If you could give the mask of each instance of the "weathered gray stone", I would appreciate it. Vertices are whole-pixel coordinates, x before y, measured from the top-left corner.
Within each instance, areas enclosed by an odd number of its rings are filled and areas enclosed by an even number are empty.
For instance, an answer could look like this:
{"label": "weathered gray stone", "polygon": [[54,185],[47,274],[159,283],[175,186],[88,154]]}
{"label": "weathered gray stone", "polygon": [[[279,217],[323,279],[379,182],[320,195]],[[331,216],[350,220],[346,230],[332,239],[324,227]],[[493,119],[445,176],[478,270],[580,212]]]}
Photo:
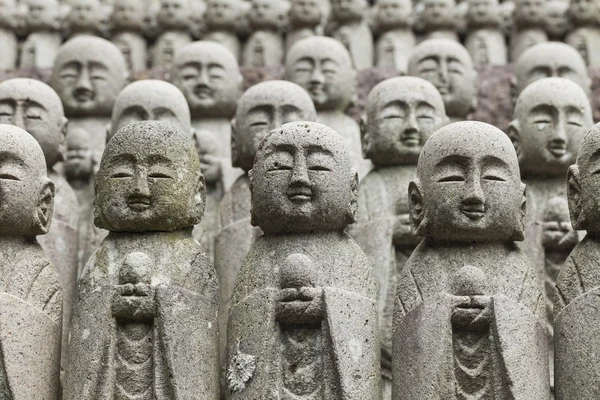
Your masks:
{"label": "weathered gray stone", "polygon": [[157,15],[158,28],[161,34],[156,40],[152,52],[151,63],[152,67],[158,67],[169,68],[173,64],[177,51],[193,41],[189,27],[191,23],[191,7],[190,0],[160,0],[160,9]]}
{"label": "weathered gray stone", "polygon": [[318,0],[291,0],[290,3],[289,17],[290,29],[286,36],[286,50],[289,50],[295,43],[304,38],[319,35],[322,30],[321,24],[325,15],[324,4]]}
{"label": "weathered gray stone", "polygon": [[594,1],[570,0],[569,4],[568,13],[569,19],[573,28],[568,34],[564,41],[576,49],[577,49],[588,66],[593,67],[600,67],[600,28],[598,25],[600,21],[600,5]]}
{"label": "weathered gray stone", "polygon": [[375,167],[363,180],[360,185],[357,223],[351,227],[351,233],[371,262],[379,286],[378,307],[382,346],[383,399],[391,399],[392,333],[392,320],[397,277],[419,241],[411,232],[407,192],[409,182],[416,178],[416,165],[422,147],[431,134],[447,123],[443,99],[433,85],[424,79],[413,77],[399,77],[386,80],[379,84],[371,91],[361,123],[363,150],[365,157],[372,160]]}
{"label": "weathered gray stone", "polygon": [[124,126],[108,143],[96,179],[95,213],[97,226],[110,231],[100,248],[89,261],[79,282],[72,322],[69,361],[67,366],[63,398],[68,400],[125,398],[219,399],[218,306],[218,280],[214,269],[204,252],[192,236],[192,227],[201,220],[204,208],[205,188],[197,153],[188,133],[171,124],[153,121],[145,121]]}
{"label": "weathered gray stone", "polygon": [[335,24],[335,28],[332,36],[343,44],[347,48],[352,60],[352,65],[358,71],[372,67],[374,62],[374,48],[373,37],[368,22],[367,15],[369,10],[369,6],[366,0],[331,0],[331,13],[330,17]]}
{"label": "weathered gray stone", "polygon": [[510,61],[517,62],[522,54],[528,49],[540,43],[548,41],[548,36],[545,30],[545,0],[514,0],[515,7],[513,16],[514,28],[511,35],[510,46]]}
{"label": "weathered gray stone", "polygon": [[14,31],[16,24],[17,5],[16,0],[0,0],[0,42],[3,46],[0,46],[0,71],[13,70],[17,67],[17,61],[19,48],[18,39]]}
{"label": "weathered gray stone", "polygon": [[145,24],[146,8],[146,3],[142,0],[115,0],[113,7],[112,22],[111,40],[119,49],[122,53],[126,61],[130,73],[145,71],[148,63],[148,48],[146,40],[143,36]]}
{"label": "weathered gray stone", "polygon": [[360,177],[365,176],[371,168],[371,163],[362,157],[360,139],[360,130],[358,124],[344,113],[355,99],[357,78],[356,72],[353,68],[350,55],[343,45],[334,39],[325,37],[310,37],[297,42],[290,50],[286,57],[286,79],[302,86],[310,95],[317,109],[319,122],[329,126],[343,137],[350,153],[354,168],[358,171]]}
{"label": "weathered gray stone", "polygon": [[26,0],[25,24],[29,33],[21,48],[20,63],[20,68],[52,68],[56,57],[62,42],[62,36],[60,32],[60,27],[59,4],[57,0]]}
{"label": "weathered gray stone", "polygon": [[63,293],[63,352],[62,359],[64,368],[72,299],[76,288],[77,281],[78,223],[79,225],[78,200],[74,191],[66,180],[54,167],[65,159],[67,123],[61,102],[57,94],[47,85],[37,80],[22,78],[16,78],[0,83],[0,123],[15,125],[29,132],[40,144],[46,158],[47,174],[54,184],[55,190],[53,221],[48,234],[39,238],[39,242],[59,274]]}
{"label": "weathered gray stone", "polygon": [[556,400],[596,398],[599,394],[600,370],[596,361],[600,335],[598,328],[598,288],[600,284],[598,277],[598,255],[600,247],[598,241],[598,204],[597,155],[600,148],[600,125],[596,125],[585,135],[578,155],[576,164],[569,167],[568,176],[568,198],[571,221],[575,230],[587,230],[587,234],[571,253],[565,263],[557,279],[554,303],[555,363]]}
{"label": "weathered gray stone", "polygon": [[271,132],[260,144],[251,175],[252,207],[252,223],[265,232],[252,247],[240,272],[232,300],[228,325],[227,398],[232,400],[265,398],[340,399],[373,399],[380,397],[379,340],[377,323],[376,284],[369,262],[356,243],[342,230],[357,217],[358,177],[351,167],[351,161],[343,139],[335,132],[324,125],[308,122],[295,122]]}
{"label": "weathered gray stone", "polygon": [[184,94],[191,111],[193,128],[197,131],[211,132],[218,144],[218,155],[221,159],[224,186],[227,190],[242,173],[241,169],[233,168],[231,164],[231,125],[230,121],[235,112],[236,103],[242,92],[242,80],[237,61],[231,52],[218,43],[206,41],[198,41],[183,47],[177,52],[170,79]]}
{"label": "weathered gray stone", "polygon": [[382,68],[392,68],[400,74],[406,74],[408,66],[408,59],[409,55],[416,43],[416,39],[411,27],[412,2],[408,0],[380,0],[377,4],[377,9],[375,17],[375,21],[380,33],[375,45],[375,66]]}
{"label": "weathered gray stone", "polygon": [[423,0],[423,10],[420,19],[422,23],[422,29],[425,34],[425,39],[445,39],[459,41],[457,30],[457,21],[455,11],[457,7],[455,0]]}
{"label": "weathered gray stone", "polygon": [[70,4],[70,9],[66,19],[66,27],[69,31],[71,37],[82,35],[100,35],[102,32],[102,26],[103,12],[100,0],[72,0],[68,3]]}
{"label": "weathered gray stone", "polygon": [[570,23],[568,14],[569,2],[562,0],[548,0],[545,6],[545,29],[551,41],[562,41],[570,27]]}
{"label": "weathered gray stone", "polygon": [[458,122],[440,129],[424,144],[417,168],[417,179],[409,184],[409,198],[411,221],[416,234],[424,238],[412,254],[399,277],[394,313],[393,366],[393,399],[467,398],[476,396],[482,398],[549,399],[547,351],[544,322],[544,304],[540,282],[533,266],[513,241],[523,239],[526,208],[525,185],[521,183],[517,156],[510,141],[502,131],[490,125],[479,122]]}
{"label": "weathered gray stone", "polygon": [[469,53],[460,43],[447,39],[429,39],[416,46],[411,54],[408,69],[409,75],[421,77],[429,81],[437,88],[445,102],[446,112],[452,121],[460,121],[466,119],[468,114],[474,111],[477,107],[477,73],[473,66],[473,62]]}
{"label": "weathered gray stone", "polygon": [[202,40],[214,41],[226,47],[236,58],[239,62],[241,55],[241,43],[236,31],[236,21],[239,16],[239,4],[240,0],[208,0],[206,6],[207,6],[204,18],[207,31]]}
{"label": "weathered gray stone", "polygon": [[33,137],[18,127],[7,125],[0,125],[0,258],[0,369],[0,399],[33,399],[54,400],[58,398],[60,371],[60,362],[62,307],[62,295],[59,275],[36,240],[36,236],[47,233],[52,221],[54,194],[54,185],[46,175],[46,164],[42,149]]}
{"label": "weathered gray stone", "polygon": [[469,0],[468,5],[467,18],[468,32],[465,42],[465,46],[471,55],[475,66],[488,65],[504,65],[507,63],[508,53],[505,36],[500,27],[500,12],[498,0]]}
{"label": "weathered gray stone", "polygon": [[242,56],[242,65],[246,67],[255,67],[255,68],[276,66],[282,64],[285,54],[284,41],[281,29],[281,22],[286,12],[285,7],[287,2],[274,2],[270,0],[250,0],[251,8],[247,15],[249,25],[253,32],[245,43]]}

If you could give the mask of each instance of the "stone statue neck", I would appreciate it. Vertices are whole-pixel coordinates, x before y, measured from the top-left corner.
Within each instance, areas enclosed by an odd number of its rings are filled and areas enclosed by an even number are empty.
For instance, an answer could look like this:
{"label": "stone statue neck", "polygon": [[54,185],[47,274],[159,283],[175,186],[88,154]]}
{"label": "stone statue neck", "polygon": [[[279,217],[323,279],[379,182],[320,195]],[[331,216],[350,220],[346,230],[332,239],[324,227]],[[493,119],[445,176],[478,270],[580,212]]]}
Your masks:
{"label": "stone statue neck", "polygon": [[513,246],[514,242],[510,240],[503,240],[481,242],[473,241],[467,241],[463,242],[444,240],[437,240],[433,238],[425,238],[424,240],[425,246],[430,248],[456,250],[458,252],[479,252],[482,254],[492,254],[496,251],[504,248],[508,245]]}
{"label": "stone statue neck", "polygon": [[34,247],[38,245],[38,243],[35,236],[24,236],[14,235],[0,234],[0,248],[13,248]]}
{"label": "stone statue neck", "polygon": [[179,230],[164,232],[109,232],[108,236],[114,239],[118,239],[121,237],[125,237],[130,238],[138,236],[147,239],[170,241],[179,240],[192,239],[192,233],[194,226],[188,227]]}
{"label": "stone statue neck", "polygon": [[309,233],[264,233],[262,237],[269,238],[275,238],[279,240],[286,238],[293,239],[310,238],[314,237],[315,238],[321,238],[337,237],[342,236],[345,234],[343,230],[342,231],[336,230],[331,231],[320,231]]}

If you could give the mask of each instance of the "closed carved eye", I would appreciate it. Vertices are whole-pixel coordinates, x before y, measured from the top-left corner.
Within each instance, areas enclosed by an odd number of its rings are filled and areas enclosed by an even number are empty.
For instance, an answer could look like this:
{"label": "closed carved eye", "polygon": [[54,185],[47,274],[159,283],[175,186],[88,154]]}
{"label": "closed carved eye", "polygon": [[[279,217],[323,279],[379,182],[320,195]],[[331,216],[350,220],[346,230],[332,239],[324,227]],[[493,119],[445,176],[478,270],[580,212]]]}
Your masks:
{"label": "closed carved eye", "polygon": [[465,178],[459,175],[452,175],[444,177],[443,177],[438,180],[438,182],[464,182],[465,180]]}

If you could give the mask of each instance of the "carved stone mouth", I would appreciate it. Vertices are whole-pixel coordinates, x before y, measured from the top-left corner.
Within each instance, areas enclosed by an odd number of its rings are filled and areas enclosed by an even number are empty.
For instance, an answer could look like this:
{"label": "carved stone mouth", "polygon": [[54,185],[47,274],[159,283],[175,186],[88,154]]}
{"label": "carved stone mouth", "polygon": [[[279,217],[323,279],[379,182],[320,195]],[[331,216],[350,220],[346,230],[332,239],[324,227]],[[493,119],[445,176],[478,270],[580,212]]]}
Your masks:
{"label": "carved stone mouth", "polygon": [[566,144],[550,144],[548,147],[549,152],[557,158],[560,158],[567,154],[568,149],[567,148]]}
{"label": "carved stone mouth", "polygon": [[129,208],[133,209],[132,210],[140,212],[149,209],[151,204],[150,198],[141,196],[132,196],[128,201],[127,203]]}
{"label": "carved stone mouth", "polygon": [[472,220],[478,220],[482,218],[485,214],[486,210],[486,208],[484,204],[470,204],[468,205],[462,205],[460,209],[462,213]]}
{"label": "carved stone mouth", "polygon": [[300,189],[295,189],[288,191],[288,198],[293,202],[298,203],[302,203],[309,202],[312,200],[313,194],[311,189],[309,188],[298,188]]}

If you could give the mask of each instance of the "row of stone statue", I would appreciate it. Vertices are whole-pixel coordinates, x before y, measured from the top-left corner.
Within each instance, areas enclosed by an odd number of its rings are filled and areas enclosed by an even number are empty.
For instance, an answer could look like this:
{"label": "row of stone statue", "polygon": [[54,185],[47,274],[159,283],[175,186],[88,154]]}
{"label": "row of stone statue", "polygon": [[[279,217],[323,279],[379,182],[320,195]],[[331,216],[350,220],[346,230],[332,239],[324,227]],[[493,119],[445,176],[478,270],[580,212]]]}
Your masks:
{"label": "row of stone statue", "polygon": [[[287,197],[299,210],[299,219],[293,223],[276,212],[277,205],[265,205],[264,215],[269,215],[272,221],[252,221],[251,178],[248,172],[252,168],[261,141],[270,131],[292,121],[313,121],[317,119],[336,130],[343,139],[351,165],[365,177],[358,189],[355,182],[352,190],[358,191],[358,203],[345,199],[351,210],[343,211],[357,217],[358,222],[347,231],[356,239],[372,266],[376,292],[377,317],[365,319],[364,329],[373,331],[378,318],[381,342],[381,368],[386,399],[391,395],[393,303],[398,291],[408,290],[401,313],[409,314],[412,295],[423,299],[425,287],[440,277],[418,278],[415,284],[404,283],[407,272],[417,279],[404,264],[419,241],[410,228],[412,195],[406,196],[411,181],[418,175],[417,161],[425,140],[451,119],[465,118],[449,112],[456,103],[473,107],[476,75],[469,55],[459,43],[440,39],[427,41],[418,46],[413,56],[416,74],[432,82],[414,77],[395,78],[382,83],[371,92],[359,131],[358,125],[343,113],[354,93],[355,74],[348,51],[337,40],[317,36],[297,43],[286,60],[287,78],[299,84],[280,81],[265,82],[254,86],[240,97],[241,76],[234,57],[218,43],[196,42],[183,48],[176,56],[172,79],[181,89],[165,82],[144,80],[126,86],[126,66],[122,55],[114,45],[100,38],[79,37],[68,42],[60,49],[51,82],[56,92],[40,82],[21,78],[0,83],[0,121],[25,128],[42,145],[56,200],[53,224],[48,235],[40,237],[42,246],[58,270],[65,300],[63,309],[63,350],[78,348],[69,360],[62,360],[68,375],[84,376],[73,381],[83,382],[73,398],[120,398],[110,390],[117,390],[113,370],[105,366],[118,366],[125,376],[119,387],[127,386],[126,391],[137,390],[125,382],[167,382],[158,368],[159,359],[170,367],[184,369],[195,363],[198,347],[188,350],[185,338],[206,335],[207,321],[190,311],[193,318],[178,301],[146,302],[137,298],[108,300],[104,289],[113,294],[122,289],[123,297],[158,296],[157,286],[165,282],[189,289],[189,285],[203,285],[203,289],[192,290],[195,294],[210,289],[219,292],[219,318],[217,318],[221,335],[221,360],[225,360],[228,336],[230,347],[239,341],[240,350],[229,350],[232,361],[225,365],[232,376],[223,389],[245,386],[249,378],[242,384],[261,352],[285,349],[285,357],[269,359],[286,366],[285,381],[294,388],[288,390],[296,396],[308,399],[318,398],[314,389],[307,394],[298,394],[311,385],[305,382],[327,376],[323,370],[336,376],[325,379],[344,393],[359,393],[356,398],[364,398],[364,393],[346,385],[353,385],[356,375],[374,380],[372,371],[355,371],[355,359],[341,361],[337,351],[332,359],[321,359],[321,346],[334,346],[329,338],[326,340],[314,332],[292,332],[279,338],[285,342],[284,347],[270,343],[267,351],[243,340],[246,334],[264,339],[264,333],[273,331],[268,325],[250,329],[251,324],[245,322],[227,334],[227,318],[249,318],[272,324],[315,325],[315,318],[327,316],[327,324],[321,327],[333,336],[336,346],[346,339],[335,336],[356,333],[347,346],[337,350],[346,357],[354,357],[363,340],[372,334],[355,326],[362,317],[353,317],[349,307],[356,302],[363,305],[364,299],[348,301],[343,294],[325,294],[326,302],[313,309],[314,290],[284,291],[284,301],[305,303],[282,305],[283,310],[262,293],[253,301],[252,290],[267,285],[271,294],[272,280],[279,282],[279,277],[271,271],[281,260],[292,270],[302,270],[276,288],[290,289],[297,281],[299,289],[321,285],[340,285],[343,290],[364,293],[355,287],[351,280],[372,293],[371,282],[358,272],[351,272],[351,276],[321,277],[342,260],[348,261],[349,254],[335,253],[336,245],[320,237],[315,244],[293,242],[290,247],[293,251],[281,254],[278,251],[262,248],[273,261],[263,262],[259,255],[252,256],[257,239],[263,233],[269,236],[269,230],[291,234],[296,228],[305,233],[316,232],[325,224],[333,221],[338,234],[354,217],[341,218],[326,201],[319,212],[313,215],[308,201],[330,192],[307,183],[332,169],[319,156],[313,161],[307,149],[305,167],[309,172],[293,179]],[[573,48],[559,43],[538,44],[517,68],[517,86],[522,89],[515,107],[514,121],[508,131],[517,153],[524,181],[530,186],[524,248],[534,262],[535,273],[526,275],[532,282],[547,279],[546,304],[552,304],[553,286],[557,273],[568,254],[578,241],[578,236],[569,228],[566,195],[566,169],[573,162],[586,130],[593,125],[587,92],[590,85],[582,59]],[[214,259],[219,284],[204,286],[204,282],[215,282],[215,276],[203,275],[194,281],[178,258],[190,255],[176,237],[151,234],[143,246],[138,244],[138,239],[116,240],[127,235],[110,234],[102,246],[99,244],[108,232],[97,230],[135,232],[183,229],[178,219],[183,218],[188,228],[196,224],[198,219],[190,217],[185,208],[199,200],[189,200],[179,186],[168,186],[184,207],[175,200],[161,200],[155,197],[154,188],[159,188],[171,174],[168,165],[188,161],[183,150],[172,150],[180,155],[167,157],[170,161],[157,156],[149,145],[168,133],[147,134],[150,128],[140,130],[124,155],[119,155],[110,168],[117,169],[106,176],[127,191],[125,200],[110,191],[103,199],[100,193],[95,197],[96,213],[93,213],[94,186],[99,187],[101,171],[94,185],[94,173],[102,164],[100,161],[107,140],[131,122],[150,119],[172,123],[189,137],[193,137],[204,173],[205,217],[192,234],[207,250],[208,259]],[[36,287],[22,274],[14,274],[12,268],[21,264],[10,261],[2,270],[2,291],[25,300],[29,304],[37,304],[27,291]],[[465,239],[451,218],[436,214],[424,220],[419,236],[428,237],[429,229],[448,229],[448,235],[458,241],[486,241],[487,234],[480,225],[476,231],[479,239]],[[441,199],[462,198],[458,216],[479,222],[493,205],[474,196],[440,195]],[[461,263],[459,260],[451,268],[472,265],[484,270],[487,276],[498,269],[498,276],[504,278],[514,272],[501,271],[498,267],[512,264],[491,250],[481,250],[483,258],[490,251],[489,260]],[[120,336],[113,335],[120,319],[148,321],[151,311],[163,306],[166,314],[181,312],[181,318],[165,315],[152,323],[135,323]],[[472,353],[474,341],[485,336],[465,335],[455,356],[465,368],[472,360],[465,354]],[[277,172],[293,170],[288,164],[289,157],[277,156],[266,169],[266,182],[276,181]],[[50,295],[43,301],[42,309],[60,319],[60,293],[48,288],[43,295]],[[81,278],[74,315],[71,319],[71,300],[75,293],[79,265],[80,271],[91,254],[100,247]],[[264,311],[245,302],[263,302],[284,316],[265,322]],[[244,272],[242,265],[248,251],[261,272]],[[16,370],[11,359],[4,382],[12,382],[23,370]],[[13,336],[18,350],[31,343],[32,336]],[[171,366],[169,346],[179,346],[176,355],[180,367]],[[121,281],[120,268],[113,265],[125,265],[125,253],[135,253],[123,268],[126,271],[140,269],[141,272],[125,272]],[[467,280],[486,281],[476,270],[466,270]],[[353,398],[336,396],[337,390],[324,388],[320,398]],[[440,183],[468,182],[453,172]],[[516,297],[524,299],[542,293],[540,286],[531,293],[524,289]],[[240,267],[248,286],[234,289]],[[348,374],[350,383],[335,383],[341,367]],[[176,333],[167,338],[157,336],[156,329],[175,329]],[[419,379],[428,379],[436,359],[428,367],[425,363]],[[306,258],[295,253],[308,253],[309,261],[328,264],[305,268]],[[561,75],[567,78],[541,79],[525,88],[526,84],[543,76]],[[503,223],[512,220],[507,215],[489,211]],[[7,211],[7,218],[26,221],[21,214]],[[26,193],[10,187],[0,192],[0,202],[5,193]],[[65,157],[64,174],[70,179],[68,184],[57,167]],[[135,286],[142,280],[149,280],[153,290]],[[544,310],[544,297],[536,298],[535,308]],[[486,181],[502,182],[498,177],[486,178],[485,174],[478,176],[487,185]],[[464,145],[459,138],[452,142],[451,152]],[[261,398],[240,390],[239,398]],[[263,197],[269,197],[275,188],[263,188]],[[459,157],[453,160],[452,168],[465,164]],[[183,383],[170,383],[174,387],[198,388]],[[344,321],[336,321],[329,313],[344,315]],[[105,315],[96,311],[98,306],[113,312]],[[340,267],[335,273],[346,274],[349,267]],[[47,202],[35,203],[48,213]],[[137,378],[140,369],[149,373],[145,378]],[[499,283],[487,283],[495,294]],[[166,388],[163,397],[177,399]],[[516,378],[493,375],[513,383]],[[28,381],[24,383],[32,389],[41,386]],[[185,299],[188,293],[173,295],[176,299]],[[217,321],[209,320],[208,326],[216,329]],[[499,203],[508,197],[498,191]],[[476,313],[469,309],[458,319]],[[68,344],[68,328],[72,326],[71,343]],[[490,354],[489,346],[476,354]],[[100,203],[107,203],[105,218]],[[326,272],[313,273],[311,270],[328,268]],[[333,192],[342,193],[344,190],[334,185]],[[9,171],[6,175],[11,181],[16,175]],[[495,224],[490,232],[503,231]],[[89,265],[102,264],[97,272]],[[329,304],[338,304],[324,315]],[[19,267],[17,271],[29,271],[29,266]],[[379,352],[380,342],[370,344]],[[403,361],[414,362],[410,353]],[[370,161],[376,166],[368,175]],[[440,341],[430,343],[437,351]],[[522,337],[516,334],[515,342],[522,343]],[[47,220],[43,212],[34,217]],[[277,228],[269,228],[269,223],[281,224]],[[521,349],[506,350],[520,355]],[[65,156],[65,134],[69,150]],[[204,258],[194,258],[199,264],[206,261]],[[171,273],[182,274],[183,278],[172,277]],[[16,312],[14,318],[28,319]],[[358,380],[357,386],[371,387]],[[163,326],[169,319],[175,326]],[[149,353],[155,361],[148,365]],[[356,268],[365,266],[357,259]],[[481,368],[491,373],[490,365]],[[130,162],[141,160],[134,168]],[[563,303],[571,303],[567,294]],[[259,388],[273,386],[259,383]],[[472,137],[465,139],[468,148]],[[520,285],[530,284],[521,278]],[[177,265],[176,272],[167,267]],[[236,296],[236,290],[247,290]],[[77,198],[81,209],[77,214]],[[193,373],[202,374],[202,367]],[[495,170],[495,165],[483,169]],[[9,228],[9,233],[21,231]],[[524,213],[521,202],[519,212]]]}
{"label": "row of stone statue", "polygon": [[[423,0],[414,7],[410,0],[380,0],[371,9],[366,0],[297,0],[206,0],[158,0],[149,4],[144,0],[116,0],[112,6],[104,6],[100,0],[70,0],[65,12],[57,0],[24,0],[20,11],[16,0],[1,0],[0,5],[0,71],[21,68],[51,68],[63,38],[83,35],[103,35],[110,38],[122,51],[132,72],[145,71],[149,66],[169,68],[176,50],[196,39],[212,40],[225,45],[245,67],[274,67],[282,65],[287,50],[300,39],[326,32],[344,44],[351,54],[354,67],[359,70],[375,66],[389,68],[406,74],[409,54],[419,39],[442,38],[458,40],[461,36],[476,65],[504,65],[509,60],[515,62],[525,50],[536,44],[550,40],[564,40],[579,51],[587,65],[597,67],[600,63],[600,8],[594,1],[580,0],[520,0],[500,3],[496,0],[466,0],[457,5],[454,0]],[[62,13],[67,13],[66,23],[60,23]],[[16,34],[25,37],[21,44]],[[507,51],[507,37],[511,46]]]}

